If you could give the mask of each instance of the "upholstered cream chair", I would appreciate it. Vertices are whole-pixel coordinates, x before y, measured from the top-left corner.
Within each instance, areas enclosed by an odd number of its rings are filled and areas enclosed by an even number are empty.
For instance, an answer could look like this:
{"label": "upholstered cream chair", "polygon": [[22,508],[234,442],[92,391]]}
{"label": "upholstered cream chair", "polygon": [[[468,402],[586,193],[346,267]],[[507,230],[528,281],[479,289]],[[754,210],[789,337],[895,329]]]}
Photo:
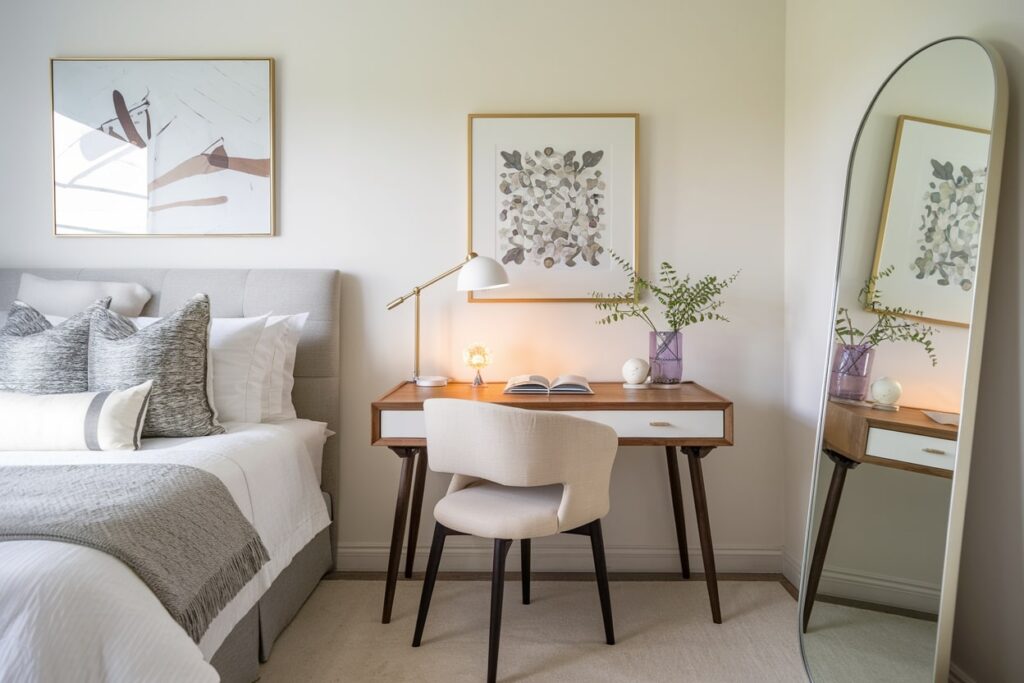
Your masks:
{"label": "upholstered cream chair", "polygon": [[412,646],[419,647],[445,540],[448,535],[470,535],[494,539],[488,681],[494,682],[496,675],[506,556],[514,540],[521,540],[523,604],[529,604],[530,540],[564,532],[590,536],[607,643],[615,644],[600,518],[609,511],[609,480],[617,448],[617,434],[607,426],[578,418],[537,410],[525,410],[472,401],[433,398],[424,402],[430,469],[454,475],[447,494],[434,508],[436,522]]}

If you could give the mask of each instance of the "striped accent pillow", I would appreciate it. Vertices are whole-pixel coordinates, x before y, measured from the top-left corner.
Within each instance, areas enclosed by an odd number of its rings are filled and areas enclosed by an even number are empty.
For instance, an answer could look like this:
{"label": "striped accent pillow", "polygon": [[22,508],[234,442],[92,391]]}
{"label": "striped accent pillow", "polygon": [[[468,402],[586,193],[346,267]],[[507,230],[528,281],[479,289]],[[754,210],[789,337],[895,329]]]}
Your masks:
{"label": "striped accent pillow", "polygon": [[137,450],[140,446],[140,440],[153,382],[147,381],[126,390],[44,395],[0,392],[0,451]]}

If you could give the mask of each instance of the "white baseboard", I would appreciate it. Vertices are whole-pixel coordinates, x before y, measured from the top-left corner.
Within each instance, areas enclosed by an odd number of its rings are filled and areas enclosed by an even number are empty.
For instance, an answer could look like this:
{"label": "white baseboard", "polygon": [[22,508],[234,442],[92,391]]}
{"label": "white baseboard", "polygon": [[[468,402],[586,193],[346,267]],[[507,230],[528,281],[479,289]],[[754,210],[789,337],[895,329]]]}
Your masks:
{"label": "white baseboard", "polygon": [[[818,593],[878,604],[930,613],[938,613],[940,590],[938,585],[920,581],[871,573],[847,568],[832,567],[824,569],[819,585]],[[781,552],[782,574],[795,586],[800,587],[801,569],[801,560],[785,551]]]}
{"label": "white baseboard", "polygon": [[974,679],[954,663],[951,662],[949,679],[950,683],[976,683]]}
{"label": "white baseboard", "polygon": [[802,563],[801,559],[795,557],[785,550],[781,552],[782,564],[782,573],[791,584],[799,589],[801,578],[801,567]]}
{"label": "white baseboard", "polygon": [[[679,555],[675,547],[651,546],[605,546],[608,571],[637,573],[644,572],[664,573],[680,571]],[[716,570],[721,573],[779,573],[782,567],[781,549],[777,547],[715,547]],[[535,542],[531,550],[532,570],[540,572],[593,572],[593,558],[589,545],[540,545]],[[492,562],[492,546],[490,542],[458,538],[447,540],[443,556],[442,571],[490,571]],[[341,571],[385,571],[390,550],[387,545],[376,543],[340,543],[337,548],[337,568]],[[699,548],[689,548],[690,569],[696,573],[704,570]],[[429,546],[418,546],[415,567],[420,572],[425,567]],[[518,570],[519,560],[518,544],[514,544],[509,556],[508,565],[510,571]]]}
{"label": "white baseboard", "polygon": [[818,590],[819,595],[829,595],[935,614],[939,611],[940,589],[938,585],[917,580],[882,575],[851,569],[834,567],[823,570]]}

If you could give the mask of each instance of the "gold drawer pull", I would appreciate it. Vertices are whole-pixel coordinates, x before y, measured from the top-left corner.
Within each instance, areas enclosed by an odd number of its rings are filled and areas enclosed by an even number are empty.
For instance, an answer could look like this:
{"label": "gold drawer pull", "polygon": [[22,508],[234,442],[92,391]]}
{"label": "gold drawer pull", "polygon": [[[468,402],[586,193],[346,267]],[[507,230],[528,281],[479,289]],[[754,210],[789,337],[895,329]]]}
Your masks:
{"label": "gold drawer pull", "polygon": [[667,427],[672,426],[670,422],[664,421],[650,421],[649,425],[653,427]]}
{"label": "gold drawer pull", "polygon": [[922,449],[925,453],[940,455],[945,455],[947,451],[935,448],[926,447]]}

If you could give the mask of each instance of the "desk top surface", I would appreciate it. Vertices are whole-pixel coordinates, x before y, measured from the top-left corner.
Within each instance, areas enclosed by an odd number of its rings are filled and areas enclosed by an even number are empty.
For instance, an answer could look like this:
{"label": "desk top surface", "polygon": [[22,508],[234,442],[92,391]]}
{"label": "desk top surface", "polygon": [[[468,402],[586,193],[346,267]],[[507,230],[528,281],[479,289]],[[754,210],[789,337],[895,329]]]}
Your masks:
{"label": "desk top surface", "polygon": [[420,410],[424,401],[431,398],[446,398],[481,401],[509,406],[547,410],[726,410],[732,407],[731,401],[693,382],[687,382],[668,389],[625,389],[620,382],[591,382],[594,394],[504,394],[505,381],[474,387],[469,383],[450,383],[444,387],[419,387],[411,382],[403,382],[372,403],[373,408],[392,410]]}

